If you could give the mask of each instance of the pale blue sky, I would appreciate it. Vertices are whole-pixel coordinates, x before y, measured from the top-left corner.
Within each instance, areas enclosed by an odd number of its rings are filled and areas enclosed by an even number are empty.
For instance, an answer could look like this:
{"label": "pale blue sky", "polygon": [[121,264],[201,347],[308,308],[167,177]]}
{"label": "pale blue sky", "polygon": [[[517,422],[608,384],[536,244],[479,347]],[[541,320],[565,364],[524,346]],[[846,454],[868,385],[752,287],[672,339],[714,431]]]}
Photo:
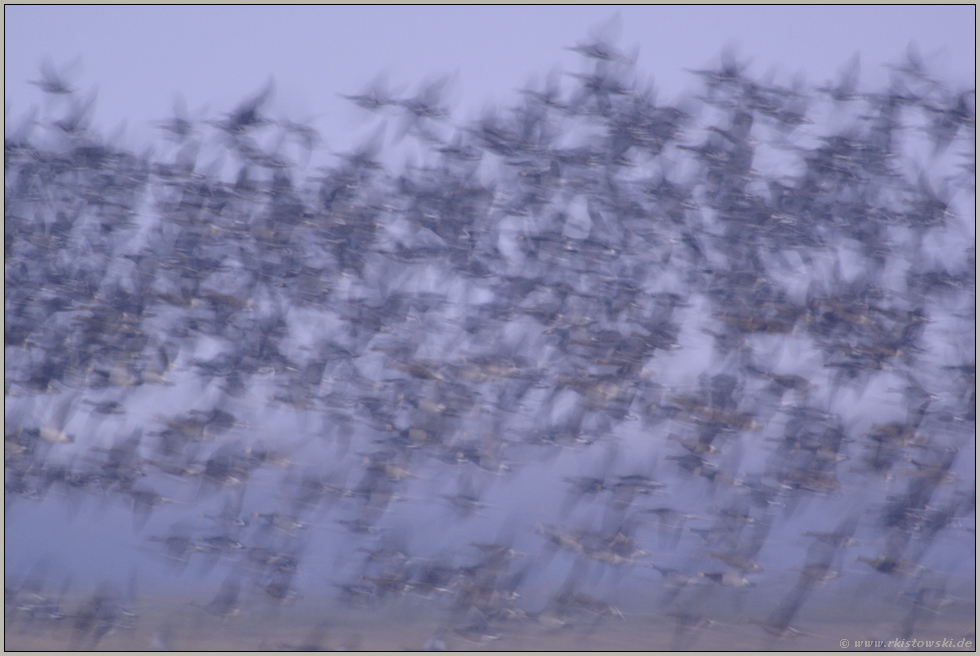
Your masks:
{"label": "pale blue sky", "polygon": [[137,7],[5,6],[5,101],[9,119],[42,102],[41,92],[26,81],[35,78],[45,55],[61,67],[80,55],[83,63],[75,81],[84,91],[98,86],[97,124],[109,130],[127,121],[127,136],[134,146],[154,139],[150,121],[168,116],[176,92],[182,92],[192,112],[209,106],[208,117],[228,110],[274,75],[277,85],[273,110],[299,120],[314,117],[331,148],[342,150],[356,137],[351,128],[360,125],[355,109],[337,97],[338,92],[355,93],[379,72],[386,71],[393,86],[412,88],[426,78],[456,73],[453,95],[459,120],[479,110],[488,99],[506,103],[533,72],[543,77],[555,64],[567,71],[579,70],[580,57],[561,48],[586,39],[590,31],[618,16],[621,47],[639,46],[639,71],[654,77],[663,102],[696,85],[694,77],[681,69],[709,66],[726,44],[734,44],[759,75],[775,67],[784,80],[802,69],[811,85],[823,83],[856,52],[861,51],[861,84],[879,88],[888,75],[881,63],[895,61],[912,40],[941,78],[972,86],[975,78],[975,10],[974,6],[686,7],[390,7]]}

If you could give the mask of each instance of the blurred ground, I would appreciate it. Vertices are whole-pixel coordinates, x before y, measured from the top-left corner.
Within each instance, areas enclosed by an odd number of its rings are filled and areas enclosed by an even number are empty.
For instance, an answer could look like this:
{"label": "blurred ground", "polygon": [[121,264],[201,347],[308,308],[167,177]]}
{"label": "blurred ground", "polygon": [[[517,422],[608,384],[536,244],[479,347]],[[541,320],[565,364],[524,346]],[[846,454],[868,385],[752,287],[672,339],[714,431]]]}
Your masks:
{"label": "blurred ground", "polygon": [[[98,646],[101,651],[139,651],[164,648],[181,651],[313,650],[399,651],[421,649],[445,620],[445,613],[427,600],[409,597],[377,609],[350,609],[329,601],[301,600],[289,606],[278,607],[262,602],[247,606],[239,617],[213,618],[183,600],[140,600],[132,627],[122,627],[105,636]],[[911,604],[900,600],[890,604],[878,597],[884,591],[879,588],[875,594],[860,600],[859,589],[848,595],[825,594],[801,613],[795,627],[801,633],[776,640],[747,619],[767,614],[780,594],[774,590],[754,589],[742,599],[743,621],[736,617],[737,592],[718,596],[714,623],[686,635],[688,649],[728,651],[766,649],[820,651],[864,651],[854,646],[857,640],[895,640]],[[624,610],[622,619],[611,615],[597,621],[587,618],[555,630],[532,620],[515,621],[502,625],[499,639],[481,643],[449,632],[441,637],[450,650],[553,651],[618,651],[675,649],[678,638],[676,619],[635,609],[633,613]],[[72,638],[72,619],[33,625],[22,621],[5,622],[5,650],[54,651],[66,650]],[[975,645],[975,600],[972,596],[951,603],[936,617],[917,631],[915,640],[969,640]],[[850,640],[849,650],[839,648],[842,639]],[[970,595],[972,587],[960,590]]]}

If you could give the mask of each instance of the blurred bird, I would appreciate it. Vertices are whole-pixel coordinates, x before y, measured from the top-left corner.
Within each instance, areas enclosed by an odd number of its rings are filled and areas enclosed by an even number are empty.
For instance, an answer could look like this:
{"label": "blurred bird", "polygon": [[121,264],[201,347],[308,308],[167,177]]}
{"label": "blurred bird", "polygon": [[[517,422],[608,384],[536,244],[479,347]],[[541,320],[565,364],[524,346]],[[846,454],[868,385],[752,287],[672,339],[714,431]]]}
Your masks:
{"label": "blurred bird", "polygon": [[45,94],[60,95],[68,95],[75,92],[75,88],[70,85],[65,78],[68,71],[77,68],[81,61],[80,57],[66,65],[61,73],[56,70],[53,63],[49,58],[41,62],[41,79],[29,81],[29,83],[39,87]]}

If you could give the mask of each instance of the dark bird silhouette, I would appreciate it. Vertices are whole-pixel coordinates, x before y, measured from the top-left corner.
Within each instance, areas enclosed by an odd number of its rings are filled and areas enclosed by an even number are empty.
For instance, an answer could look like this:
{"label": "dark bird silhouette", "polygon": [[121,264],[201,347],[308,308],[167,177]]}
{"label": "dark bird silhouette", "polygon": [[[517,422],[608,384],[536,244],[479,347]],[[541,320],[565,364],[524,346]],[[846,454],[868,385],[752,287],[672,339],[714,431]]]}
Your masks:
{"label": "dark bird silhouette", "polygon": [[262,115],[261,111],[271,98],[274,91],[274,81],[271,77],[264,87],[255,95],[245,100],[227,115],[226,119],[217,123],[217,127],[231,135],[236,136],[242,135],[248,130],[268,124],[270,121]]}
{"label": "dark bird silhouette", "polygon": [[394,105],[397,101],[392,97],[387,88],[387,76],[381,74],[360,94],[354,95],[346,95],[340,94],[340,97],[344,98],[353,102],[361,108],[371,111],[376,111],[384,107]]}
{"label": "dark bird silhouette", "polygon": [[49,59],[45,59],[41,64],[41,79],[29,81],[29,83],[39,87],[45,94],[60,95],[69,95],[75,93],[75,88],[71,86],[65,78],[68,70],[77,66],[80,62],[80,57],[66,66],[64,71],[60,73],[55,69],[53,62]]}

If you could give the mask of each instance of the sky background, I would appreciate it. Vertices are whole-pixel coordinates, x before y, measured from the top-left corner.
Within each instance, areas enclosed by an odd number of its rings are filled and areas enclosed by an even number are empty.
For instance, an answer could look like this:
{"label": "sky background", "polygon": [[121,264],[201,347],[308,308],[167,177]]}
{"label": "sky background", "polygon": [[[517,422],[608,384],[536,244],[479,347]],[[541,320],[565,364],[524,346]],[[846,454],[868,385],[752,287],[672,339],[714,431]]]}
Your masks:
{"label": "sky background", "polygon": [[761,75],[773,69],[783,83],[802,70],[811,85],[824,84],[856,51],[861,55],[861,87],[878,89],[888,80],[884,63],[899,60],[910,42],[915,42],[931,70],[952,84],[975,85],[975,6],[844,7],[639,7],[119,7],[5,6],[5,121],[21,116],[34,104],[44,109],[42,92],[27,81],[38,78],[41,61],[50,56],[57,68],[69,67],[69,80],[85,91],[99,88],[94,124],[109,133],[125,124],[125,144],[138,149],[159,139],[152,122],[169,117],[178,91],[194,116],[218,117],[274,77],[276,85],[271,114],[311,122],[324,135],[328,148],[340,153],[358,142],[368,128],[363,112],[336,95],[358,93],[380,72],[386,73],[392,86],[407,93],[426,80],[454,74],[450,95],[457,121],[476,115],[488,101],[508,105],[533,73],[541,81],[556,64],[566,72],[578,72],[582,58],[562,48],[585,41],[598,30],[616,35],[623,50],[639,47],[638,70],[653,77],[663,103],[697,87],[696,77],[683,70],[714,66],[723,47],[733,45],[741,58],[751,60],[751,73]]}
{"label": "sky background", "polygon": [[[652,76],[662,104],[698,89],[698,78],[685,70],[715,67],[722,49],[731,45],[755,76],[774,71],[776,82],[786,83],[802,70],[809,86],[824,85],[857,52],[861,58],[861,89],[881,89],[887,82],[886,62],[898,62],[913,41],[932,72],[954,87],[975,86],[975,6],[821,7],[320,7],[135,7],[5,6],[5,128],[36,104],[42,120],[51,114],[41,90],[27,81],[38,79],[41,64],[48,56],[84,94],[98,87],[95,127],[107,134],[126,124],[122,145],[138,151],[161,138],[153,123],[171,117],[176,95],[181,93],[193,118],[217,118],[275,78],[275,94],[269,114],[315,125],[333,152],[349,150],[377,125],[338,93],[357,94],[379,73],[386,73],[393,89],[410,96],[423,81],[453,75],[449,96],[457,122],[475,117],[487,103],[510,104],[533,74],[539,82],[557,65],[566,73],[581,71],[583,57],[564,49],[605,31],[626,53],[638,46],[637,71]],[[72,521],[78,544],[71,557],[78,563],[98,561],[96,537],[110,535],[135,553],[140,547],[129,526],[129,510],[89,503],[79,516],[48,503],[37,523]],[[36,545],[25,537],[20,560],[9,555],[5,562],[29,563]],[[13,512],[31,512],[19,503]]]}

